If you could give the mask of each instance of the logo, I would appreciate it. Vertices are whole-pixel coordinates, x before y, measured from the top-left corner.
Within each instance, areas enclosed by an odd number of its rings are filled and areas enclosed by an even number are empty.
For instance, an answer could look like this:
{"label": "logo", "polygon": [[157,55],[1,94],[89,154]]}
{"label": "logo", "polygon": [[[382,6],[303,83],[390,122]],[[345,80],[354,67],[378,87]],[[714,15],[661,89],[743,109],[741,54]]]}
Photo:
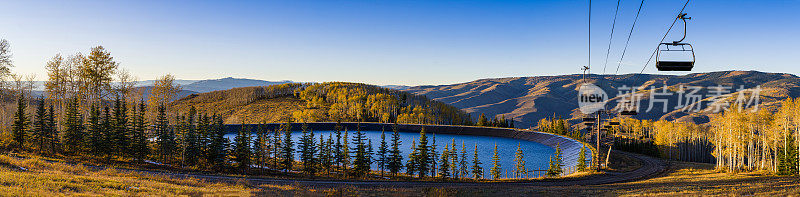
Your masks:
{"label": "logo", "polygon": [[605,105],[608,100],[608,94],[599,87],[593,84],[588,83],[584,83],[579,87],[578,92],[578,99],[579,109],[582,113],[587,114],[591,114],[605,108]]}

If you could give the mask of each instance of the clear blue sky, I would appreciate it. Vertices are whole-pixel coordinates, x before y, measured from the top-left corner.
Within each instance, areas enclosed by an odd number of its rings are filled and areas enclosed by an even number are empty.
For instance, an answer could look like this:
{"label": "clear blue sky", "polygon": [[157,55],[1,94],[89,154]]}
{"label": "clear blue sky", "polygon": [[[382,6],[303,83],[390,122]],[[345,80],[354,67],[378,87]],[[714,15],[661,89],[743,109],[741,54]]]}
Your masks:
{"label": "clear blue sky", "polygon": [[[424,84],[450,84],[484,78],[551,75],[580,73],[579,67],[587,63],[587,1],[333,1],[202,1],[0,1],[0,37],[10,40],[16,66],[13,71],[26,74],[35,73],[40,81],[46,78],[44,67],[45,61],[57,53],[69,54],[88,51],[92,46],[104,45],[119,62],[142,80],[152,79],[165,73],[171,73],[182,79],[220,78],[229,76],[269,80],[320,81],[350,81],[384,85],[389,84],[419,85]],[[686,10],[693,19],[689,24],[688,41],[695,45],[698,59],[695,72],[726,70],[754,70],[774,72],[800,73],[800,40],[795,36],[800,35],[800,0],[775,1],[697,0],[691,2]],[[620,73],[638,73],[684,0],[651,0],[646,1]],[[594,73],[601,72],[616,1],[593,1],[592,38],[592,64]],[[640,0],[622,0],[608,71],[613,72]],[[656,73],[651,65],[644,73]]]}

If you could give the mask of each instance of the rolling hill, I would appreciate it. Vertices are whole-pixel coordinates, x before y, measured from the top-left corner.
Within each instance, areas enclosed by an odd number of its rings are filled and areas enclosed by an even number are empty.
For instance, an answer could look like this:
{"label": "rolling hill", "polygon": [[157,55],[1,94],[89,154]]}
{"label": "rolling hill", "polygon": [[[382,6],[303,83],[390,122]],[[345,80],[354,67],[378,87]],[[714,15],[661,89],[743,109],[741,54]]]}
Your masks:
{"label": "rolling hill", "polygon": [[[500,78],[477,80],[460,84],[410,87],[404,91],[423,96],[452,105],[466,111],[476,117],[482,113],[489,117],[503,115],[507,118],[514,118],[518,127],[525,128],[534,126],[539,119],[555,116],[576,120],[583,116],[578,110],[577,97],[582,75],[577,74],[572,75]],[[658,119],[688,121],[702,124],[708,122],[708,116],[716,105],[720,105],[724,102],[715,102],[706,95],[718,95],[706,88],[698,92],[705,99],[692,104],[700,104],[701,112],[687,112],[676,108],[679,95],[665,96],[653,94],[654,99],[667,99],[667,112],[662,112],[662,102],[654,102],[653,110],[645,112],[649,107],[651,92],[649,88],[653,85],[659,89],[666,85],[670,92],[676,92],[680,86],[698,86],[707,87],[724,86],[733,87],[730,93],[722,94],[729,97],[725,101],[733,103],[738,95],[737,90],[741,87],[748,88],[761,87],[760,97],[761,107],[771,109],[778,105],[780,100],[790,97],[800,97],[800,78],[791,74],[750,71],[724,71],[720,72],[698,73],[683,75],[654,75],[646,74],[608,75],[591,75],[587,77],[591,82],[598,85],[610,95],[611,101],[608,106],[612,108],[618,105],[618,88],[625,86],[644,86],[648,88],[640,90],[640,114],[634,118],[657,120]],[[749,90],[744,95],[749,96]]]}

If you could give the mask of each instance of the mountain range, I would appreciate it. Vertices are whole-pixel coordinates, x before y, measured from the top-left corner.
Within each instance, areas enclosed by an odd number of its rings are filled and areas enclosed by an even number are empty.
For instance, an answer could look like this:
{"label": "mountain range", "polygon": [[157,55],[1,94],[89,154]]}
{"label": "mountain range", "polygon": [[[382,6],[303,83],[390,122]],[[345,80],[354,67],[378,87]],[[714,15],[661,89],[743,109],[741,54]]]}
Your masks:
{"label": "mountain range", "polygon": [[[632,117],[639,119],[688,121],[700,124],[707,123],[710,115],[717,107],[735,103],[741,92],[746,101],[755,100],[751,90],[760,87],[759,98],[761,108],[773,109],[780,104],[780,100],[790,97],[800,97],[800,79],[796,75],[781,73],[769,73],[754,71],[720,71],[722,72],[696,73],[684,75],[663,75],[641,74],[613,75],[586,75],[587,82],[595,84],[608,93],[610,101],[606,108],[611,109],[628,102],[618,102],[623,98],[618,90],[623,87],[644,87],[638,89],[639,99],[631,99],[640,103],[640,113]],[[501,116],[515,120],[518,128],[534,127],[539,119],[551,117],[560,117],[576,121],[585,116],[578,109],[578,88],[583,82],[583,75],[575,74],[573,75],[499,78],[478,80],[451,85],[421,86],[410,87],[405,91],[449,104],[471,113],[473,118],[485,113],[487,117]],[[683,97],[682,101],[687,101],[686,96],[677,94],[681,85],[685,88],[691,86],[703,87],[695,94],[702,95],[701,99],[686,105],[698,107],[699,111],[677,108],[679,97]],[[672,95],[660,94],[665,86]],[[650,106],[650,101],[654,101],[652,109],[647,111]],[[657,88],[654,95],[651,87]],[[667,111],[662,111],[665,103]],[[717,101],[713,98],[724,98]],[[722,91],[716,91],[720,86]]]}

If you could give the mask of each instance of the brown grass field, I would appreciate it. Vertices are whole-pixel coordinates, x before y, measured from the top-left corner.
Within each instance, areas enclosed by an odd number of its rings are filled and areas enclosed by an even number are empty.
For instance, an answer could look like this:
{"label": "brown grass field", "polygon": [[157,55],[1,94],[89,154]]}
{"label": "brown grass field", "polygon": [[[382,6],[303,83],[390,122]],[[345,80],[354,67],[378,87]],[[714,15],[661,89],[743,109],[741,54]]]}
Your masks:
{"label": "brown grass field", "polygon": [[82,165],[71,165],[60,162],[46,161],[48,158],[29,158],[23,159],[0,154],[0,196],[153,196],[501,196],[505,197],[512,196],[795,196],[800,195],[800,177],[787,177],[767,175],[759,173],[744,173],[734,174],[715,172],[712,165],[681,162],[670,162],[670,170],[657,177],[633,182],[585,186],[508,186],[462,187],[456,186],[440,188],[418,187],[405,188],[401,187],[357,187],[319,188],[297,185],[253,185],[241,180],[235,183],[223,182],[211,182],[190,178],[182,179],[109,169],[105,170],[95,170]]}

